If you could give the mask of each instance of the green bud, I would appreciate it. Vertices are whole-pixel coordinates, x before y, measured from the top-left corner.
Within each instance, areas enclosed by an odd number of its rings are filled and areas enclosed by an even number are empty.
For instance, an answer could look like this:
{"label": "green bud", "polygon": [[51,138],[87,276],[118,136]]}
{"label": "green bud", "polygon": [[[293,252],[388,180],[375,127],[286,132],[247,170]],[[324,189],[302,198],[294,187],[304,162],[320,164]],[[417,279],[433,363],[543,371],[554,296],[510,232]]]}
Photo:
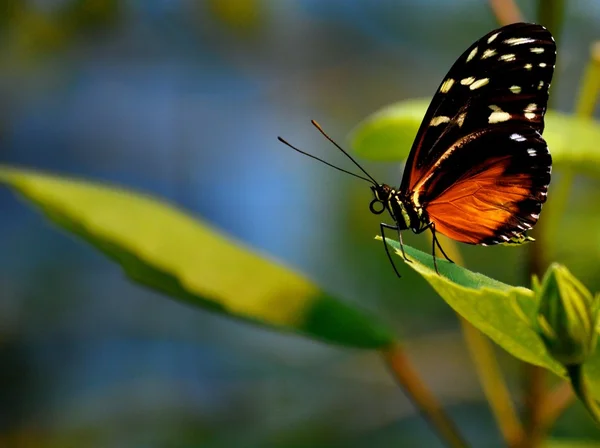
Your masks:
{"label": "green bud", "polygon": [[594,350],[597,338],[596,326],[598,322],[599,296],[594,297],[563,265],[553,264],[548,269],[541,283],[534,281],[536,293],[540,299],[540,303],[538,311],[538,331],[551,355],[564,366],[583,364]]}

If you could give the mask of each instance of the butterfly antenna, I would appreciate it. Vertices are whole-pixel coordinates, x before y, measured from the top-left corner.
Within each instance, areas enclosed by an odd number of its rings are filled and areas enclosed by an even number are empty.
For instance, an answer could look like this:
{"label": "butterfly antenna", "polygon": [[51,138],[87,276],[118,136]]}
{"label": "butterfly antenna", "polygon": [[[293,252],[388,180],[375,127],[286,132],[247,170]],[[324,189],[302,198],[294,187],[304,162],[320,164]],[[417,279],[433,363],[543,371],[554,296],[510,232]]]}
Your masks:
{"label": "butterfly antenna", "polygon": [[294,146],[278,135],[278,140],[289,147],[296,151],[300,153],[323,163],[337,170],[373,184],[378,185],[368,174],[366,175],[370,178],[366,178],[336,166],[302,150]]}
{"label": "butterfly antenna", "polygon": [[348,158],[376,185],[377,186],[378,184],[373,177],[369,175],[366,171],[357,161],[329,136],[315,120],[311,120],[311,122],[327,140],[328,140]]}

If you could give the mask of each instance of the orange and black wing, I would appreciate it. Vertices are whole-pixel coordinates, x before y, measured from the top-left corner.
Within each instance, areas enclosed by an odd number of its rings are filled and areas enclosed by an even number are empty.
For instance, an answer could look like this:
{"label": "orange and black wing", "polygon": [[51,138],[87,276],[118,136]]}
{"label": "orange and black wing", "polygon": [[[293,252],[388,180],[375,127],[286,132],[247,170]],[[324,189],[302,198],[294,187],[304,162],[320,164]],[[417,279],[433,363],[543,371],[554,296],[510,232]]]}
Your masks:
{"label": "orange and black wing", "polygon": [[542,135],[550,85],[556,58],[556,46],[551,34],[541,25],[518,23],[495,30],[474,43],[456,62],[440,86],[426,114],[408,159],[401,187],[416,208],[421,208],[434,224],[436,230],[458,241],[475,244],[493,244],[516,240],[536,223],[550,183],[551,157]]}
{"label": "orange and black wing", "polygon": [[[463,138],[489,128],[508,125],[532,129],[541,134],[544,128],[543,117],[547,107],[548,93],[556,59],[556,46],[550,32],[538,24],[517,23],[490,32],[468,48],[454,64],[440,85],[427,111],[407,160],[400,190],[406,192],[414,191],[434,171],[443,176],[437,168],[441,158],[449,156],[448,150]],[[486,148],[480,144],[479,151],[485,152]]]}
{"label": "orange and black wing", "polygon": [[516,128],[510,124],[486,129],[460,141],[451,156],[441,161],[438,170],[423,186],[424,190],[419,199],[430,220],[434,222],[436,230],[452,239],[466,243],[486,245],[519,241],[519,236],[532,227],[538,220],[542,205],[546,199],[551,173],[551,157],[545,142],[537,131],[531,128]]}

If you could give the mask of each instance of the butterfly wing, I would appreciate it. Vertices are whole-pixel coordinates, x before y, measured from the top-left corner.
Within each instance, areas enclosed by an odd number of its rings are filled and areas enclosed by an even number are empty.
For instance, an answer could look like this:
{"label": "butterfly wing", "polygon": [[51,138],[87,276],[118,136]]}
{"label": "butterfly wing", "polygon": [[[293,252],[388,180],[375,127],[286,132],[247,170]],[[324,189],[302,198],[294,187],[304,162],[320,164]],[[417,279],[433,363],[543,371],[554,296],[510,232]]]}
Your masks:
{"label": "butterfly wing", "polygon": [[444,173],[433,177],[427,185],[428,197],[424,198],[423,206],[431,221],[435,222],[436,230],[455,240],[472,244],[496,244],[522,240],[519,236],[537,222],[542,206],[546,199],[551,170],[551,157],[545,142],[537,131],[528,127],[516,128],[511,125],[502,125],[488,128],[458,142],[453,155],[442,161],[438,168]]}
{"label": "butterfly wing", "polygon": [[518,123],[528,126],[542,134],[544,126],[543,117],[546,110],[550,85],[556,58],[556,46],[551,34],[539,24],[517,23],[490,32],[469,47],[455,63],[440,85],[427,111],[407,160],[400,190],[405,192],[414,191],[422,180],[436,168],[437,161],[444,156],[448,148],[465,136],[490,126],[509,123]]}
{"label": "butterfly wing", "polygon": [[401,190],[406,193],[415,208],[422,208],[440,232],[458,241],[475,244],[493,244],[512,241],[536,223],[550,183],[551,157],[541,134],[544,128],[543,118],[547,107],[548,93],[556,58],[556,46],[550,33],[541,25],[518,23],[491,32],[473,44],[457,61],[441,84],[429,107],[406,164]]}

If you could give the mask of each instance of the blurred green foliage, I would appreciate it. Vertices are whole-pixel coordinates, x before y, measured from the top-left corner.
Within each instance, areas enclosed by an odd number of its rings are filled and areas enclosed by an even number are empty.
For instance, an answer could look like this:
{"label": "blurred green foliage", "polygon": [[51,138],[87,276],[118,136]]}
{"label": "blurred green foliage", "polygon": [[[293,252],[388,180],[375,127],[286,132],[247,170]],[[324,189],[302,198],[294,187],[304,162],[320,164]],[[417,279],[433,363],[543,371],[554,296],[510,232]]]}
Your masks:
{"label": "blurred green foliage", "polygon": [[44,9],[34,3],[20,0],[3,0],[0,12],[0,34],[4,35],[4,43],[7,47],[2,50],[11,55],[26,59],[33,56],[64,50],[74,39],[115,25],[119,19],[122,3],[117,0],[70,0],[58,2],[48,2]]}
{"label": "blurred green foliage", "polygon": [[107,186],[4,167],[0,169],[0,180],[40,207],[49,218],[63,228],[81,237],[119,263],[130,278],[146,286],[191,304],[234,317],[252,321],[284,330],[303,333],[329,342],[356,347],[375,348],[389,345],[393,340],[392,333],[373,317],[330,296],[301,276],[251,251],[221,235],[215,230],[168,205],[142,195]]}

